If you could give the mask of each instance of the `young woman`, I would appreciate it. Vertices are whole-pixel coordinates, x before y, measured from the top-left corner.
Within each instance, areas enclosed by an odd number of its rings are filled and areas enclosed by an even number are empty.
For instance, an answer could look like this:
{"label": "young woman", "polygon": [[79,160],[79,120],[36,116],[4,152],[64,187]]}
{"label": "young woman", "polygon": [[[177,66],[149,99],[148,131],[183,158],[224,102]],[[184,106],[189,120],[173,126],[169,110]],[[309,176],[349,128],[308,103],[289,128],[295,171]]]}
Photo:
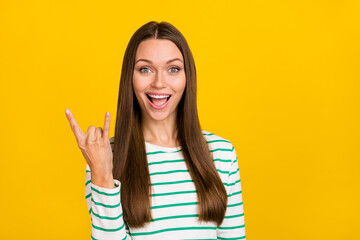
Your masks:
{"label": "young woman", "polygon": [[92,223],[92,239],[245,239],[245,231],[241,184],[236,152],[231,142],[212,133],[200,129],[196,99],[196,70],[192,54],[184,37],[174,26],[166,22],[159,23],[152,21],[139,28],[131,38],[124,56],[120,82],[115,131],[115,136],[109,139],[110,117],[109,112],[105,116],[104,129],[90,125],[86,134],[82,132],[70,111],[66,109],[66,114],[77,140],[78,145],[87,161],[85,190],[86,200]]}

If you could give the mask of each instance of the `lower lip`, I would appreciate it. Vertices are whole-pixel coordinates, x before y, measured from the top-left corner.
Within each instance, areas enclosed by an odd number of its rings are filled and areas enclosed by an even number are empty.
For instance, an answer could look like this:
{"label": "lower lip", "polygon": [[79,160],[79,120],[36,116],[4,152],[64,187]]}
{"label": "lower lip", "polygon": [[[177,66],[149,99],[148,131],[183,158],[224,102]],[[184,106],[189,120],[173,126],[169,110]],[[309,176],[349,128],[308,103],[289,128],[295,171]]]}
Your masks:
{"label": "lower lip", "polygon": [[159,106],[152,103],[150,99],[147,97],[146,97],[152,108],[159,110],[164,109],[167,105],[171,98],[171,97],[163,104]]}

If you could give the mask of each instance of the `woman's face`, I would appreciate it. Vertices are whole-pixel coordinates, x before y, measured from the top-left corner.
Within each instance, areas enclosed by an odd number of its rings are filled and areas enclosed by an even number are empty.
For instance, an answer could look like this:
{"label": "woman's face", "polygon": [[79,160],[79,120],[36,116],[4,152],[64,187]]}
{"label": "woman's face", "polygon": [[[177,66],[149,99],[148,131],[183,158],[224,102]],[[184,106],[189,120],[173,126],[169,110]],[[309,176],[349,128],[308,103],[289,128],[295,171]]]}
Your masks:
{"label": "woman's face", "polygon": [[172,41],[164,39],[147,39],[140,43],[136,52],[135,63],[133,78],[133,86],[136,97],[141,108],[143,117],[149,118],[153,120],[160,121],[169,118],[174,118],[175,120],[177,106],[181,98],[185,88],[186,83],[186,79],[183,62],[183,58],[181,52]]}

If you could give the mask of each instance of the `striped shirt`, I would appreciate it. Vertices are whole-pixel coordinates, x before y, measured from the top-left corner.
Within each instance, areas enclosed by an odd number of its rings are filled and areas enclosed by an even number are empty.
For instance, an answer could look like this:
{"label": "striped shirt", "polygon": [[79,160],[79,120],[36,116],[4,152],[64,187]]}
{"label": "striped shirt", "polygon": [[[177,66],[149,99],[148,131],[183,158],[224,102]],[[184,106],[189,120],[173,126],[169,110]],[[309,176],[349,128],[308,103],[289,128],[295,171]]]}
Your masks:
{"label": "striped shirt", "polygon": [[[228,199],[225,217],[221,225],[217,226],[214,222],[198,222],[196,188],[188,170],[180,147],[162,147],[145,142],[147,157],[152,189],[151,197],[152,203],[151,211],[154,221],[148,222],[143,228],[130,228],[123,219],[120,194],[121,184],[119,180],[114,179],[115,188],[111,189],[98,186],[92,183],[90,168],[86,164],[86,178],[85,191],[86,201],[91,218],[92,229],[91,239],[107,240],[137,239],[194,239],[245,239],[245,225],[239,167],[235,150],[231,142],[214,134],[203,130],[202,132],[208,143],[218,173],[227,191]],[[113,150],[114,137],[111,137],[110,142]]]}

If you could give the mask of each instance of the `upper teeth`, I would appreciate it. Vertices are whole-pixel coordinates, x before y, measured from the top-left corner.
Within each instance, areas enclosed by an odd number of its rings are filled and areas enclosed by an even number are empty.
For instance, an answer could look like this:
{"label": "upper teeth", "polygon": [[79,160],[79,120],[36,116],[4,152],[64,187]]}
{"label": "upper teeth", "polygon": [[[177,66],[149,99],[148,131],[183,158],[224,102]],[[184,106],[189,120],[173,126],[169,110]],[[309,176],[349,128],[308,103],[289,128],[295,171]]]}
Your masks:
{"label": "upper teeth", "polygon": [[150,97],[158,99],[166,98],[170,96],[171,95],[154,95],[148,94]]}

